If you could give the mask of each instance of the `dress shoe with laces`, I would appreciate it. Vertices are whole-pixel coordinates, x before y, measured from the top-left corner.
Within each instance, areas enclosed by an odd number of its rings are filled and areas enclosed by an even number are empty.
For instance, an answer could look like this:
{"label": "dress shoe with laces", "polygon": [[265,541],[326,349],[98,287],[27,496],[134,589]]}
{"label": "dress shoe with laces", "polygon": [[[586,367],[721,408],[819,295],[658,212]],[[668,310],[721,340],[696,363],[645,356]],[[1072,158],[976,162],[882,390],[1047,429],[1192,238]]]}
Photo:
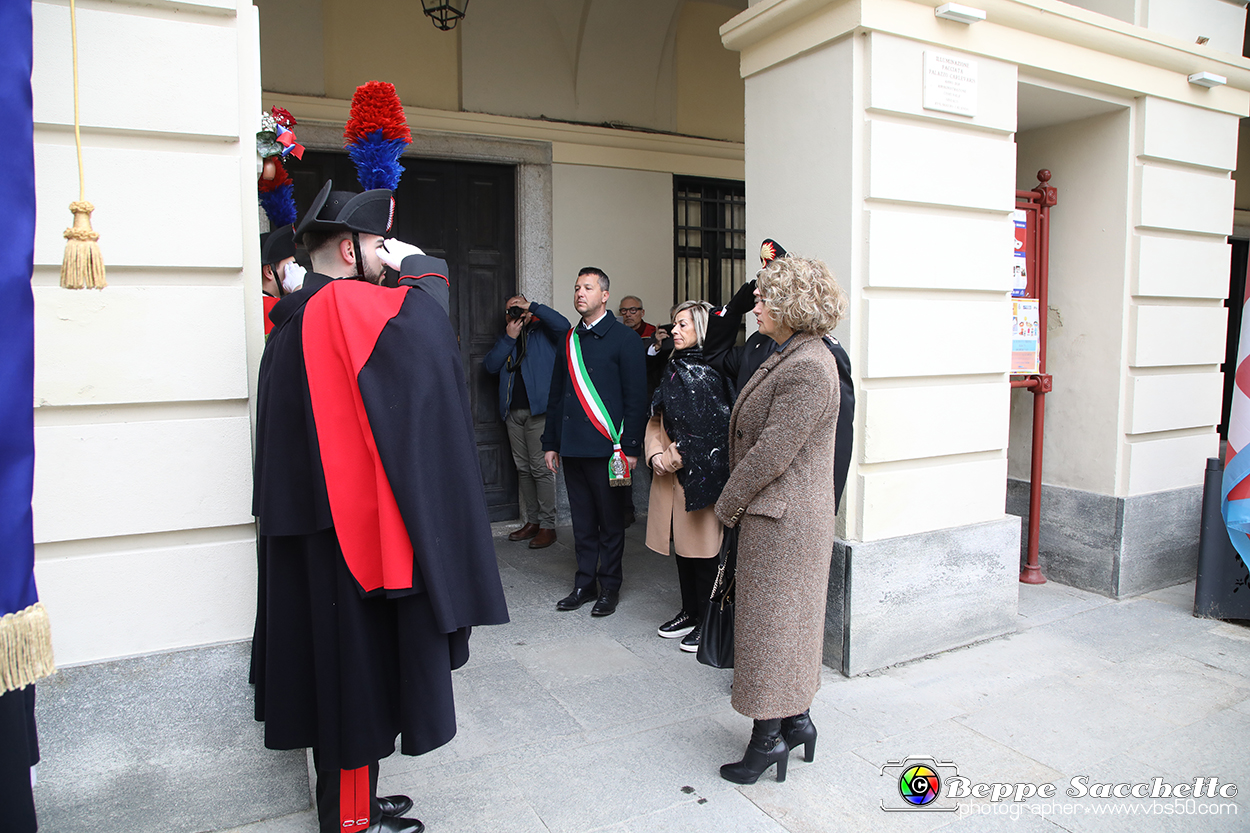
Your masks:
{"label": "dress shoe with laces", "polygon": [[601,617],[613,614],[616,610],[619,599],[618,591],[612,590],[604,590],[599,596],[592,610],[592,616]]}
{"label": "dress shoe with laces", "polygon": [[403,795],[392,795],[377,798],[382,816],[387,817],[398,817],[409,811],[412,807],[412,801],[410,797]]}
{"label": "dress shoe with laces", "polygon": [[538,549],[547,547],[556,542],[557,538],[556,531],[552,528],[540,528],[537,533],[530,541],[529,546],[530,549]]}
{"label": "dress shoe with laces", "polygon": [[575,588],[573,592],[561,600],[557,604],[557,609],[561,611],[569,611],[576,610],[596,598],[597,592],[595,585],[584,588]]}
{"label": "dress shoe with laces", "polygon": [[383,816],[377,823],[368,827],[365,833],[423,833],[425,826],[420,820],[411,818]]}
{"label": "dress shoe with laces", "polygon": [[521,541],[535,537],[540,531],[538,524],[532,523],[527,523],[515,530],[507,536],[509,541]]}

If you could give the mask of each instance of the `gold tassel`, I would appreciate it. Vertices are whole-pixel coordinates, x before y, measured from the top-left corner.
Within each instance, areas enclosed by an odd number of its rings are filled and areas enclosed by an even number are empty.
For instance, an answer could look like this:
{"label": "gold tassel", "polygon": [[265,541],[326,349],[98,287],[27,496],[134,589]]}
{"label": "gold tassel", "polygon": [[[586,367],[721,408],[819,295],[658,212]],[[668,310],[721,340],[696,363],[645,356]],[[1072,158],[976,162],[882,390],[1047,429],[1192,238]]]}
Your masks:
{"label": "gold tassel", "polygon": [[107,286],[103,258],[97,241],[99,236],[91,227],[90,216],[94,209],[93,204],[85,200],[79,116],[78,63],[76,29],[76,15],[75,0],[70,0],[71,34],[73,70],[74,130],[78,165],[80,192],[78,201],[72,202],[69,208],[74,215],[73,226],[65,230],[63,235],[67,240],[60,277],[60,286],[69,289],[101,289]]}
{"label": "gold tassel", "polygon": [[91,227],[90,216],[94,208],[92,203],[85,201],[75,201],[68,207],[74,215],[73,226],[62,232],[67,241],[61,270],[60,285],[68,289],[101,289],[107,286],[103,258],[97,241],[99,236]]}
{"label": "gold tassel", "polygon": [[20,689],[56,672],[53,655],[50,626],[46,611],[39,601],[23,610],[0,617],[0,694]]}

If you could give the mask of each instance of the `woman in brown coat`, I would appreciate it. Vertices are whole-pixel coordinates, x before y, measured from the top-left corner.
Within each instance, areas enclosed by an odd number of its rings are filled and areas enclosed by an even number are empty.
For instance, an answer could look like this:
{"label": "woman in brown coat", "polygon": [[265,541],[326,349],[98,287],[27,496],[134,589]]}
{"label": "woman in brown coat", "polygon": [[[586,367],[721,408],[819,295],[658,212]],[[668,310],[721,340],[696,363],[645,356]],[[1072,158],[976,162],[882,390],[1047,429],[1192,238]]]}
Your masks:
{"label": "woman in brown coat", "polygon": [[672,334],[674,350],[657,388],[644,441],[646,458],[653,471],[648,514],[646,545],[652,550],[668,555],[672,541],[683,605],[677,615],[657,628],[660,638],[681,638],[681,650],[695,653],[699,645],[703,617],[714,581],[724,528],[712,508],[729,474],[727,437],[731,403],[728,385],[723,376],[704,361],[701,348],[706,331],[709,305],[701,301],[686,301],[674,309]]}
{"label": "woman in brown coat", "polygon": [[727,526],[740,525],[736,577],[734,709],[756,721],[743,761],[721,767],[722,777],[737,783],[754,783],[765,769],[777,762],[777,780],[784,780],[790,746],[805,745],[805,759],[813,760],[815,736],[807,711],[819,686],[828,577],[835,531],[834,444],[841,388],[835,360],[821,340],[845,313],[846,299],[826,264],[789,255],[772,261],[759,275],[754,312],[761,332],[780,346],[760,367],[740,392],[730,422],[730,476],[715,509]]}

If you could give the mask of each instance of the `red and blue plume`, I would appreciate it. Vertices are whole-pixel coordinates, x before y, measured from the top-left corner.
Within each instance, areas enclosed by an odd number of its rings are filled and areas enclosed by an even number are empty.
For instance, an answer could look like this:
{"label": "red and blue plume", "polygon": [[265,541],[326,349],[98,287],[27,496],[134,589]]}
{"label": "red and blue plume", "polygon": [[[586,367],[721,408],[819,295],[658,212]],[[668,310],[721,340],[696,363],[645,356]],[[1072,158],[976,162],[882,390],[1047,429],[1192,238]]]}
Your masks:
{"label": "red and blue plume", "polygon": [[270,159],[276,166],[272,178],[266,179],[263,173],[258,180],[258,188],[259,202],[269,218],[271,229],[295,222],[297,218],[297,209],[293,194],[293,182],[281,162],[280,157]]}
{"label": "red and blue plume", "polygon": [[371,81],[356,89],[352,100],[350,117],[344,130],[345,146],[356,167],[359,184],[364,190],[379,189],[395,190],[403,173],[399,158],[405,148],[412,140],[401,103],[393,85],[385,82]]}

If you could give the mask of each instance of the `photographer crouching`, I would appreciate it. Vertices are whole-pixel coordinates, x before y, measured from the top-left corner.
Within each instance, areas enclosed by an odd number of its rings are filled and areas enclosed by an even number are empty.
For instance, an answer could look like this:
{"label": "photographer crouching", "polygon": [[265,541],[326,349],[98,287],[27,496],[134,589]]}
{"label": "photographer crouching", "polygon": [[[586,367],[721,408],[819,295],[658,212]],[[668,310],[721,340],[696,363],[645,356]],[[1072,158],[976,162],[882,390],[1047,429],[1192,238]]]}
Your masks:
{"label": "photographer crouching", "polygon": [[510,541],[530,540],[529,547],[535,549],[549,546],[556,541],[555,522],[555,473],[546,466],[541,440],[545,427],[549,388],[561,338],[571,329],[570,322],[555,310],[517,294],[505,303],[505,331],[481,363],[486,372],[499,374],[499,409],[506,426],[515,465],[518,471],[520,499],[525,512],[525,524],[508,535]]}

